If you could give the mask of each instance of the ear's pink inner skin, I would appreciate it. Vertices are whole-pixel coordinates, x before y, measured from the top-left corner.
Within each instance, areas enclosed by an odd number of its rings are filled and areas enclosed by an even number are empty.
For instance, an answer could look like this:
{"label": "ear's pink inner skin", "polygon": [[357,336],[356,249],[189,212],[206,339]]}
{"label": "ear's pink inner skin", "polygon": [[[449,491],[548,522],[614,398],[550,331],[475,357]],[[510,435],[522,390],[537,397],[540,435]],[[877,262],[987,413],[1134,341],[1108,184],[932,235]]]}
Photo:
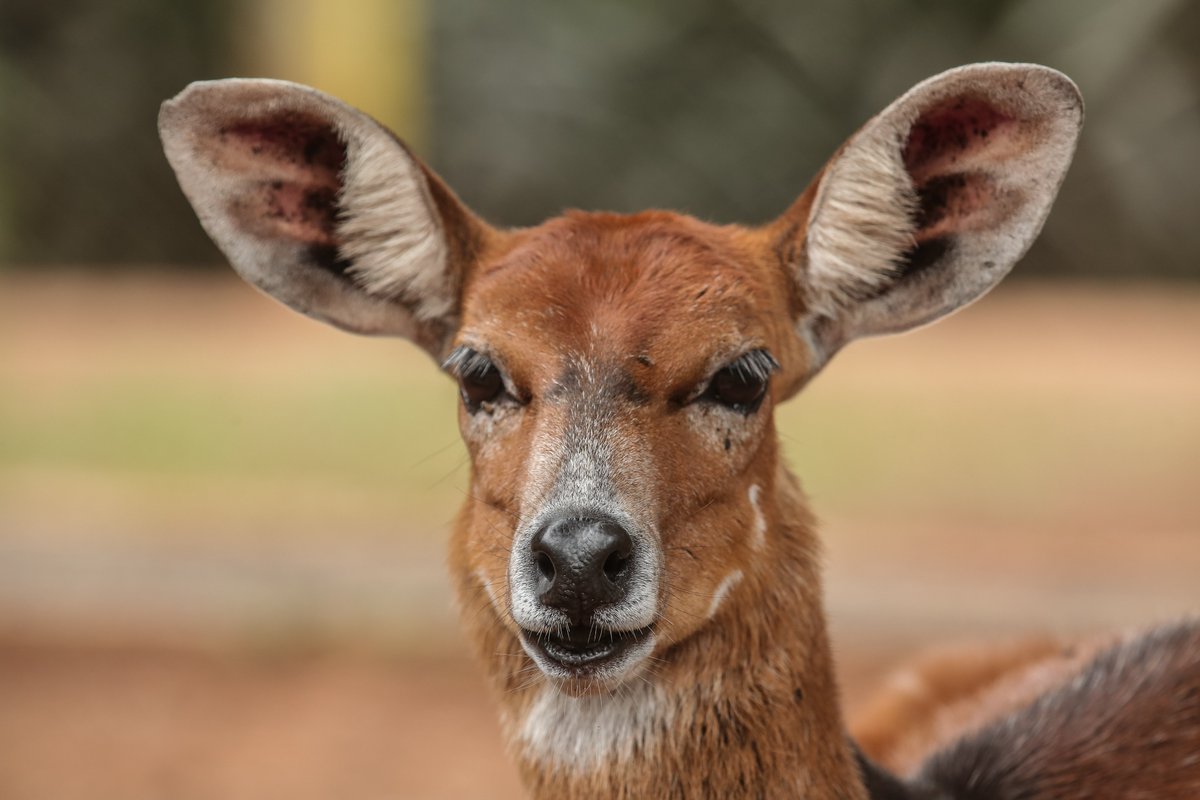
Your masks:
{"label": "ear's pink inner skin", "polygon": [[1006,197],[990,176],[997,164],[1016,152],[1020,127],[1015,119],[998,111],[992,104],[980,98],[958,97],[927,110],[912,127],[903,154],[904,163],[916,186],[920,202],[915,239],[918,244],[938,239],[950,234],[997,225],[1013,208],[1016,198]]}
{"label": "ear's pink inner skin", "polygon": [[998,111],[990,102],[978,98],[958,97],[927,109],[912,127],[903,154],[905,165],[916,181],[921,182],[927,175],[949,171],[960,161],[975,161],[974,156],[985,150],[1002,145],[1002,141],[1012,134],[1015,119]]}
{"label": "ear's pink inner skin", "polygon": [[223,169],[251,176],[258,183],[253,195],[239,200],[235,215],[243,225],[264,235],[289,237],[313,245],[336,245],[337,197],[346,156],[345,148],[329,125],[311,117],[290,113],[259,121],[243,122],[219,130],[216,164]]}

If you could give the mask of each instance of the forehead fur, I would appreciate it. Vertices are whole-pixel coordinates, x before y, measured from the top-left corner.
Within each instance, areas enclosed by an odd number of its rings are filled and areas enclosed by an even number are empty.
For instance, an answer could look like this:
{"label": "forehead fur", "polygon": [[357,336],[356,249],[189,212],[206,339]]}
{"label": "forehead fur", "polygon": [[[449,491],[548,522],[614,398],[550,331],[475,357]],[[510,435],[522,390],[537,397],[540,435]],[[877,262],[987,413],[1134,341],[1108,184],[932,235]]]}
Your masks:
{"label": "forehead fur", "polygon": [[782,270],[767,267],[752,233],[732,227],[712,226],[683,215],[656,211],[631,215],[573,212],[517,235],[520,239],[501,258],[479,267],[464,309],[464,331],[487,337],[497,347],[507,338],[527,351],[533,341],[551,343],[556,350],[588,353],[599,347],[616,349],[628,356],[670,361],[670,352],[687,343],[735,347],[745,342],[769,346],[785,333],[777,329],[790,301]]}

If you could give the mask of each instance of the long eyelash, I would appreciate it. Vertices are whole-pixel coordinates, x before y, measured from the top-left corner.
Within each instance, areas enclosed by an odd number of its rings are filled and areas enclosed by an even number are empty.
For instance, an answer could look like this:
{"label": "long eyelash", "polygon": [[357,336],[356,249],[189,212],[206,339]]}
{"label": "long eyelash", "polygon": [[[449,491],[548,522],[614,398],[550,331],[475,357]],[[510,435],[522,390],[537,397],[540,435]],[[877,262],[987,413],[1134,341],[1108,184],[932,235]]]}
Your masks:
{"label": "long eyelash", "polygon": [[452,351],[442,364],[443,369],[460,378],[474,376],[481,376],[494,366],[492,360],[487,356],[467,346],[459,346]]}
{"label": "long eyelash", "polygon": [[781,368],[779,363],[766,349],[756,349],[744,354],[727,367],[744,381],[752,381],[763,382],[767,381],[770,375]]}

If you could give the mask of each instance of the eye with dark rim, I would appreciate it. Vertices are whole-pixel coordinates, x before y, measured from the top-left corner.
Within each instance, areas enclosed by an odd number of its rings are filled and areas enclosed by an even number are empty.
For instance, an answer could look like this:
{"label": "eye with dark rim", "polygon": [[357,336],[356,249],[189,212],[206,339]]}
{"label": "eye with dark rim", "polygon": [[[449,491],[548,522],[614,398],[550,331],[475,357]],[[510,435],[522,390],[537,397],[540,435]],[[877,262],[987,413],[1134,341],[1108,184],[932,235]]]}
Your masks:
{"label": "eye with dark rim", "polygon": [[753,413],[759,408],[766,394],[771,374],[780,368],[778,361],[765,349],[757,349],[746,353],[718,371],[711,378],[707,387],[698,399],[716,403],[746,415]]}
{"label": "eye with dark rim", "polygon": [[489,357],[469,347],[462,346],[455,349],[445,361],[442,366],[458,379],[462,399],[467,410],[473,414],[480,410],[486,404],[490,405],[511,397],[506,388],[500,371]]}

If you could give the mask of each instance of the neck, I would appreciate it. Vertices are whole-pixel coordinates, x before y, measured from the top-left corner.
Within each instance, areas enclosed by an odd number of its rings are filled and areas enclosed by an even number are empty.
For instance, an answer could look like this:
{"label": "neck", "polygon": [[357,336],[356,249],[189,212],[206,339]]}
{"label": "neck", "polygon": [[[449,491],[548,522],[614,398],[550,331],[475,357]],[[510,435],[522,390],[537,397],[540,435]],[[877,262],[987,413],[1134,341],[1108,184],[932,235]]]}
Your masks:
{"label": "neck", "polygon": [[[696,634],[659,654],[650,668],[612,694],[569,698],[541,677],[514,636],[501,622],[479,579],[464,568],[456,576],[464,616],[501,706],[502,728],[528,788],[535,798],[756,797],[865,798],[843,726],[824,619],[812,519],[794,479],[781,467],[772,487],[765,487],[761,499],[769,547],[726,598],[712,620]],[[466,512],[455,535],[455,548],[464,547]],[[468,564],[455,552],[452,564]]]}

